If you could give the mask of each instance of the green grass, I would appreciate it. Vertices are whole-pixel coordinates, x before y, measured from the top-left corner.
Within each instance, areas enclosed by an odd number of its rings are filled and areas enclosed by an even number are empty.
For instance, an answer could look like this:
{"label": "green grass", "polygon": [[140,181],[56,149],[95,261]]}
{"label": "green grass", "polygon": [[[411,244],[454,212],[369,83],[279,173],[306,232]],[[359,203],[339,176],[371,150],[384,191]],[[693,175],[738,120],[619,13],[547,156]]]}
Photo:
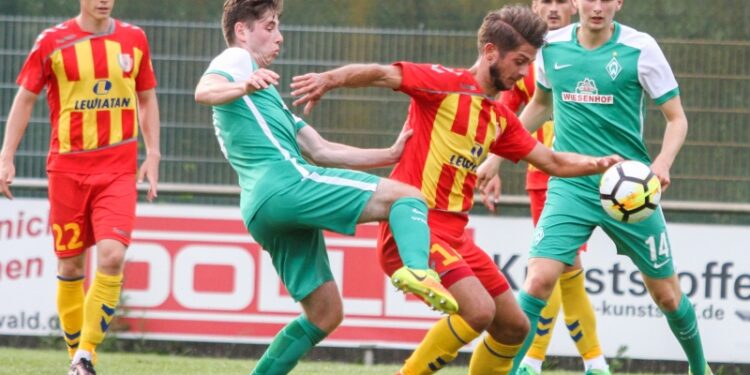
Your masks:
{"label": "green grass", "polygon": [[[156,375],[177,374],[181,375],[198,374],[236,374],[248,375],[255,362],[250,360],[214,358],[200,358],[170,355],[127,353],[102,353],[97,368],[98,373],[108,375],[128,375],[132,374],[147,375]],[[67,372],[67,353],[62,350],[16,349],[0,347],[0,374],[58,375]],[[379,365],[366,367],[361,365],[326,362],[313,362],[307,361],[299,364],[292,374],[321,375],[370,375],[393,374],[399,369],[399,365]],[[438,373],[443,375],[467,374],[467,367],[449,366]],[[581,372],[545,371],[544,375],[566,375],[581,374]]]}

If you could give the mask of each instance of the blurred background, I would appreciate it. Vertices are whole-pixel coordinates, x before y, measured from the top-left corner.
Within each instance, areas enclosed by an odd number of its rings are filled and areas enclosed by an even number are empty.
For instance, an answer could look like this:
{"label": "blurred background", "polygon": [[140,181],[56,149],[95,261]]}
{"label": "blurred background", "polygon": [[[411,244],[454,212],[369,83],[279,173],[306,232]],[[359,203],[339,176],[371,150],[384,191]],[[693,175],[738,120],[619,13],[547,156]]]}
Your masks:
{"label": "blurred background", "polygon": [[[690,123],[689,137],[672,170],[673,185],[665,196],[665,210],[672,211],[671,220],[750,224],[748,204],[750,193],[750,6],[746,0],[626,0],[617,20],[656,37],[670,62],[680,84],[682,98]],[[328,69],[355,61],[388,63],[398,60],[439,63],[448,66],[469,67],[477,57],[475,32],[487,10],[500,7],[510,1],[462,0],[286,0],[281,24],[285,39],[282,54],[271,68],[282,75],[280,90],[290,105],[289,82],[294,75]],[[149,37],[157,76],[162,126],[162,201],[236,204],[236,176],[221,155],[212,132],[210,108],[193,104],[193,89],[211,58],[225,48],[219,25],[222,0],[118,0],[113,16],[141,25]],[[405,118],[408,96],[377,89],[339,90],[328,96],[306,120],[331,140],[367,147],[387,146],[394,140]],[[76,0],[21,1],[0,0],[0,131],[2,131],[16,89],[15,78],[39,31],[78,13]],[[37,105],[16,161],[19,180],[14,191],[21,196],[44,196],[45,163],[49,129],[46,105]],[[525,215],[524,164],[505,169],[503,188],[507,214]],[[645,135],[651,154],[658,153],[665,125],[660,112],[651,103]]]}

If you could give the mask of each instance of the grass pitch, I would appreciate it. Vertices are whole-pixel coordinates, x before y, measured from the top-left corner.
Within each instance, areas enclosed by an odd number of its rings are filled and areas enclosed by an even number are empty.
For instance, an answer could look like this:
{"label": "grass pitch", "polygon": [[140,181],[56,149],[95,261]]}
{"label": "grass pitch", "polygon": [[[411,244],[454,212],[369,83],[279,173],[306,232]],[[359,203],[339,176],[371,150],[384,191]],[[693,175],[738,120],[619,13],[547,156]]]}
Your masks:
{"label": "grass pitch", "polygon": [[[177,374],[181,375],[200,374],[227,374],[248,375],[256,361],[247,360],[214,358],[199,358],[182,356],[130,353],[101,353],[100,360],[97,366],[97,373],[108,375],[160,375]],[[57,375],[66,373],[67,353],[61,350],[19,349],[0,347],[0,374]],[[382,365],[368,366],[327,362],[313,362],[307,361],[299,364],[291,374],[310,375],[392,375],[399,369],[399,365]],[[449,366],[437,373],[441,375],[467,375],[467,367]],[[582,372],[544,371],[544,375],[568,375],[578,374]]]}

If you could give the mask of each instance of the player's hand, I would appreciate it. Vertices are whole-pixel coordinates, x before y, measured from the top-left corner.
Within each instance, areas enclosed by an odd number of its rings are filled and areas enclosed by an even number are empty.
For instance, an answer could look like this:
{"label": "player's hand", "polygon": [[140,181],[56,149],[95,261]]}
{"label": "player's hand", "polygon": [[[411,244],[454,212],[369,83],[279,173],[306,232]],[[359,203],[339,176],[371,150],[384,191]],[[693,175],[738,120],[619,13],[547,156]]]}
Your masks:
{"label": "player's hand", "polygon": [[250,76],[245,82],[245,90],[247,94],[251,93],[255,91],[262,90],[272,85],[278,85],[279,75],[273,71],[263,68],[261,68],[253,72]]}
{"label": "player's hand", "polygon": [[666,191],[671,183],[670,172],[670,167],[666,165],[658,157],[651,165],[651,170],[657,177],[660,180],[662,192]]}
{"label": "player's hand", "polygon": [[144,182],[144,178],[148,180],[149,184],[149,189],[147,195],[147,199],[150,203],[158,196],[157,187],[159,176],[160,155],[148,155],[142,164],[139,171],[137,181],[139,184]]}
{"label": "player's hand", "polygon": [[480,191],[482,202],[484,205],[490,212],[495,213],[496,209],[496,204],[499,203],[499,200],[501,192],[501,186],[502,182],[499,175],[496,175],[488,181]]}
{"label": "player's hand", "polygon": [[499,175],[500,166],[502,159],[490,153],[490,156],[478,167],[477,172],[477,183],[476,187],[480,192],[484,190],[486,186],[494,177]]}
{"label": "player's hand", "polygon": [[0,191],[3,195],[9,199],[13,199],[14,198],[10,190],[10,186],[15,176],[15,169],[14,165],[12,161],[0,161]]}
{"label": "player's hand", "polygon": [[413,129],[409,128],[405,124],[397,139],[394,143],[390,148],[390,153],[394,161],[394,163],[398,161],[403,153],[406,144],[409,139],[413,134]]}
{"label": "player's hand", "polygon": [[611,155],[607,156],[596,158],[596,163],[598,171],[601,173],[605,172],[608,168],[624,160],[621,156],[617,155]]}
{"label": "player's hand", "polygon": [[290,93],[295,97],[300,97],[293,102],[294,106],[305,104],[304,111],[303,111],[305,115],[309,115],[313,108],[327,91],[334,87],[326,74],[318,73],[308,73],[303,75],[293,77],[290,87],[294,90]]}

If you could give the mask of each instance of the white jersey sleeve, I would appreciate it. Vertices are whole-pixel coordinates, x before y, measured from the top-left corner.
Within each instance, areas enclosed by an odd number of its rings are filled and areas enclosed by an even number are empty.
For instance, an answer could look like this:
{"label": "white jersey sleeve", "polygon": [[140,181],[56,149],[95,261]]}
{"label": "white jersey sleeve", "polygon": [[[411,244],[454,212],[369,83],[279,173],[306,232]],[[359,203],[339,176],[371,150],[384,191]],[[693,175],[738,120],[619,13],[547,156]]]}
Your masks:
{"label": "white jersey sleeve", "polygon": [[640,56],[638,60],[638,75],[640,84],[648,94],[657,104],[661,104],[677,94],[678,84],[667,60],[662,51],[655,40],[649,36],[642,47]]}
{"label": "white jersey sleeve", "polygon": [[230,79],[235,82],[245,81],[256,69],[255,64],[249,52],[243,49],[235,47],[232,47],[227,49],[215,58],[212,61],[204,74],[212,74],[210,73],[220,74]]}
{"label": "white jersey sleeve", "polygon": [[540,86],[547,90],[551,90],[551,85],[548,80],[545,67],[543,55],[543,48],[540,48],[537,52],[536,59],[534,63],[535,75],[536,83]]}

